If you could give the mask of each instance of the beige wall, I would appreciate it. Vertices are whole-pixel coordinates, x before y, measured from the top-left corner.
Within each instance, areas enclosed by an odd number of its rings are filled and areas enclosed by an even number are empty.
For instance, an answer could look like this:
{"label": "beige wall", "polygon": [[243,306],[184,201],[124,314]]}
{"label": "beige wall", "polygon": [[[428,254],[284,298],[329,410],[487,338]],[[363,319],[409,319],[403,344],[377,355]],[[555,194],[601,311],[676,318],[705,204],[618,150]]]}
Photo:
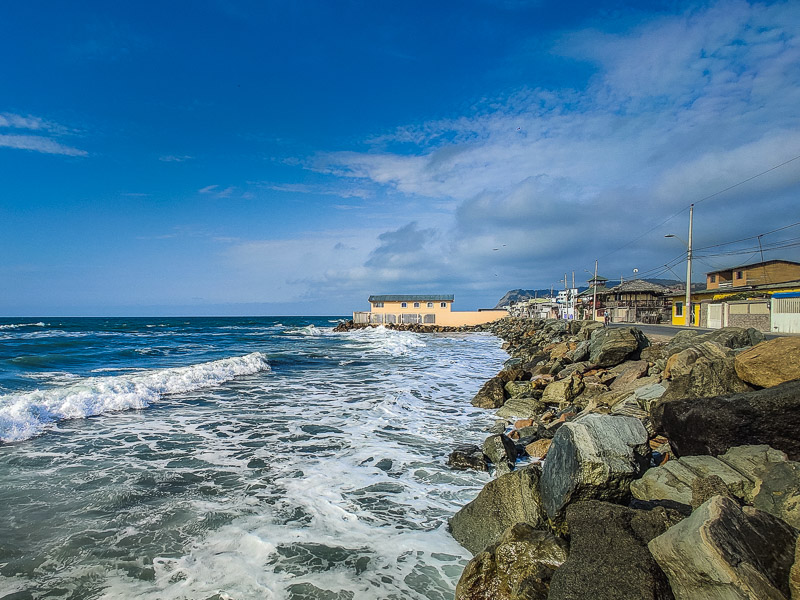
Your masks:
{"label": "beige wall", "polygon": [[[383,314],[389,313],[394,314],[412,313],[427,314],[435,314],[437,317],[437,322],[440,314],[451,312],[452,301],[432,301],[433,307],[431,308],[427,307],[428,302],[421,301],[418,308],[414,308],[414,302],[407,302],[407,307],[403,309],[401,301],[394,301],[392,302],[384,302],[384,307],[376,307],[375,303],[371,303],[371,312]],[[441,307],[442,302],[446,303],[446,307]]]}
{"label": "beige wall", "polygon": [[495,321],[508,316],[508,312],[504,310],[486,310],[488,311],[460,312],[450,312],[446,314],[436,314],[436,325],[454,326],[477,325]]}

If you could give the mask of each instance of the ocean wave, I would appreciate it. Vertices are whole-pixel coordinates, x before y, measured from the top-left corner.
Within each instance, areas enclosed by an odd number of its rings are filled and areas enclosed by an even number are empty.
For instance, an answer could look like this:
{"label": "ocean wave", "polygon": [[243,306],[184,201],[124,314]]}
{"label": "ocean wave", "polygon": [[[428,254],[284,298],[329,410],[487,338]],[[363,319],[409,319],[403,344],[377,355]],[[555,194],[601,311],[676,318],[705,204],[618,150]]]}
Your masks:
{"label": "ocean wave", "polygon": [[284,330],[284,334],[291,335],[314,336],[318,336],[322,334],[321,330],[314,325],[311,324],[301,328],[290,329]]}
{"label": "ocean wave", "polygon": [[46,327],[46,324],[43,322],[37,322],[35,323],[6,324],[0,325],[0,330],[7,330],[28,327]]}
{"label": "ocean wave", "polygon": [[87,378],[74,385],[25,393],[0,396],[0,440],[7,442],[21,441],[41,434],[52,424],[65,419],[82,418],[113,412],[145,408],[166,395],[192,391],[222,384],[238,376],[255,374],[270,369],[266,356],[258,351],[244,356],[227,358],[189,366],[164,369],[133,375]]}
{"label": "ocean wave", "polygon": [[399,356],[407,354],[415,348],[422,348],[426,345],[422,335],[411,332],[388,329],[381,325],[358,330],[353,330],[342,334],[345,338],[368,344],[369,348],[365,351],[369,354],[389,354],[393,356]]}

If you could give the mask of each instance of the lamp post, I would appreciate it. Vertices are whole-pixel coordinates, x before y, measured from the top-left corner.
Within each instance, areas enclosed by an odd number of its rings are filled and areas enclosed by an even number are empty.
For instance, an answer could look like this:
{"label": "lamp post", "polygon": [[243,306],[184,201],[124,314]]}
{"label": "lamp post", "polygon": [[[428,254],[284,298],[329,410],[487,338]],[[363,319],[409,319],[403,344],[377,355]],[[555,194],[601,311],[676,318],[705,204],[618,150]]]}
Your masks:
{"label": "lamp post", "polygon": [[[686,314],[685,319],[685,325],[691,325],[692,317],[691,292],[692,260],[692,247],[693,225],[693,204],[691,204],[689,214],[688,243],[684,242],[687,246],[687,267],[686,284],[685,307]],[[673,234],[668,234],[663,237],[671,237],[683,242],[681,238]]]}
{"label": "lamp post", "polygon": [[[597,271],[598,269],[598,260],[596,259],[595,263],[594,276],[592,281],[593,283],[593,289],[592,312],[592,321],[596,320],[596,313],[597,315],[596,306]],[[584,269],[588,274],[589,270]]]}

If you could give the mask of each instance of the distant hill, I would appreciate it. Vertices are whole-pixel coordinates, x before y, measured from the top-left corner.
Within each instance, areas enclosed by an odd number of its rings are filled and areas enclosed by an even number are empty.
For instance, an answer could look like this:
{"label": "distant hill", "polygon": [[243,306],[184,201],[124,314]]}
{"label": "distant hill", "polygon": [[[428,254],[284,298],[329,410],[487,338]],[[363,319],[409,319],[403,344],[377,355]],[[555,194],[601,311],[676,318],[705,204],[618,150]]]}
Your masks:
{"label": "distant hill", "polygon": [[[529,290],[519,289],[509,290],[498,302],[495,308],[498,309],[511,303],[515,303],[527,300],[533,298],[538,298],[549,297],[551,291],[549,287],[545,289]],[[654,278],[652,279],[644,279],[644,281],[668,287],[672,287],[684,283],[673,279],[666,279]],[[612,287],[619,284],[619,280],[610,280],[606,282],[606,287]],[[588,286],[578,286],[579,292],[586,290]],[[693,283],[692,287],[701,288],[705,286]],[[557,288],[554,292],[558,292]]]}

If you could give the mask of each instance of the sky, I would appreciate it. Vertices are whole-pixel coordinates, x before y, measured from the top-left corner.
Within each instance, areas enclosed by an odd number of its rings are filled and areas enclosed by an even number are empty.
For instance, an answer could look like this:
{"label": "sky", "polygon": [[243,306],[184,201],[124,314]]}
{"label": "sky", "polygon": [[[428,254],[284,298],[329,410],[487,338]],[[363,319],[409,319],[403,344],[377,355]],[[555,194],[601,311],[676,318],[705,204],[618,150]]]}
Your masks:
{"label": "sky", "polygon": [[689,204],[694,203],[694,281],[703,281],[707,271],[771,259],[800,259],[800,3],[750,2],[483,0],[440,1],[282,1],[52,2],[7,0],[0,22],[0,183],[0,316],[221,315],[343,315],[368,308],[369,294],[416,293],[455,294],[455,311],[494,306],[508,289],[562,287],[564,275],[584,286],[597,259],[600,275],[613,279],[639,276],[684,279]]}

